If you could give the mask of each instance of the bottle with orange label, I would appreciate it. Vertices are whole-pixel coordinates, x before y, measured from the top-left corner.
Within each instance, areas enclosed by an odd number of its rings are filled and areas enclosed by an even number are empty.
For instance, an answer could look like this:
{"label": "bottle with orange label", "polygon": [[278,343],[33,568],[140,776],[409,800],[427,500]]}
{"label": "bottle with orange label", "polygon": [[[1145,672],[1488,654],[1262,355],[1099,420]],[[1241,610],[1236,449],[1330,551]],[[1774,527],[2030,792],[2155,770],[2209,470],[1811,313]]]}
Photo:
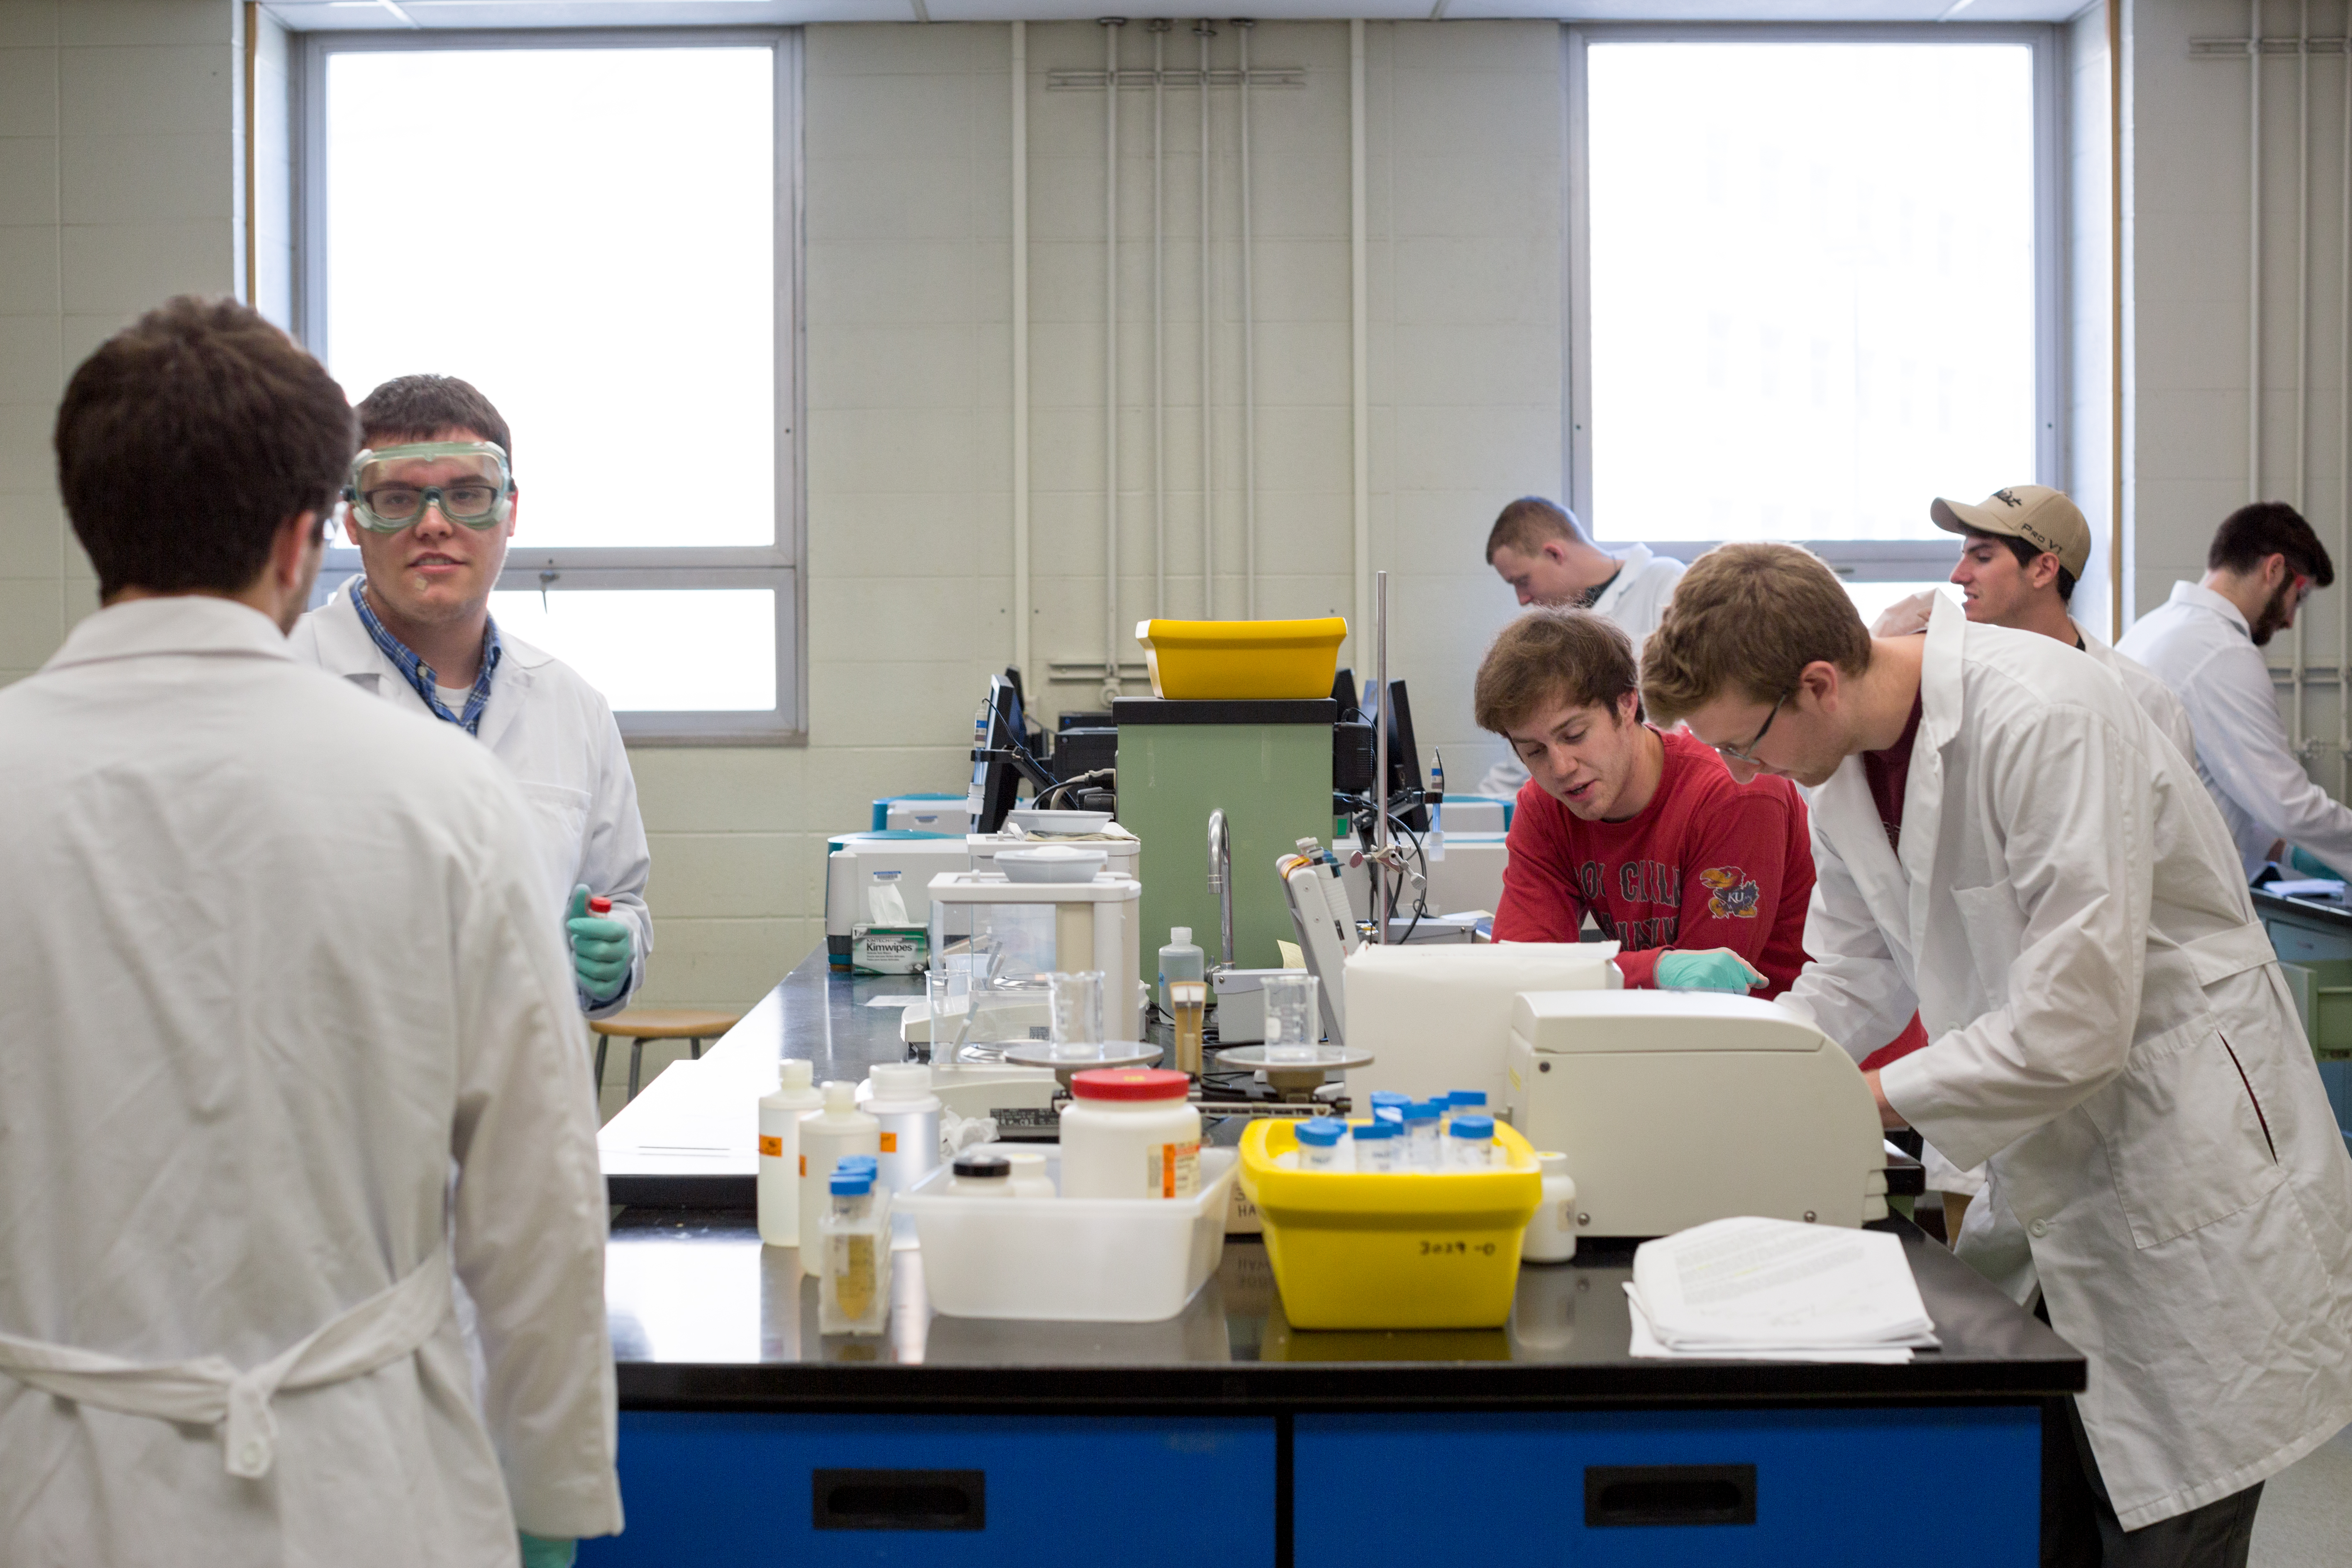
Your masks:
{"label": "bottle with orange label", "polygon": [[854,1155],[879,1156],[881,1123],[856,1105],[856,1082],[829,1079],[822,1087],[822,1109],[798,1121],[799,1255],[803,1273],[814,1278],[822,1273],[819,1220],[831,1205],[830,1180],[842,1158]]}
{"label": "bottle with orange label", "polygon": [[777,1088],[760,1099],[756,1194],[759,1233],[764,1245],[782,1247],[796,1246],[800,1238],[798,1174],[800,1149],[799,1119],[821,1108],[824,1100],[813,1085],[813,1063],[800,1058],[779,1061]]}
{"label": "bottle with orange label", "polygon": [[[920,1062],[880,1063],[870,1068],[863,1107],[879,1123],[879,1171],[881,1189],[895,1197],[903,1194],[940,1165],[942,1102],[932,1090],[929,1064]],[[908,1251],[918,1245],[911,1213],[893,1213],[893,1249]]]}

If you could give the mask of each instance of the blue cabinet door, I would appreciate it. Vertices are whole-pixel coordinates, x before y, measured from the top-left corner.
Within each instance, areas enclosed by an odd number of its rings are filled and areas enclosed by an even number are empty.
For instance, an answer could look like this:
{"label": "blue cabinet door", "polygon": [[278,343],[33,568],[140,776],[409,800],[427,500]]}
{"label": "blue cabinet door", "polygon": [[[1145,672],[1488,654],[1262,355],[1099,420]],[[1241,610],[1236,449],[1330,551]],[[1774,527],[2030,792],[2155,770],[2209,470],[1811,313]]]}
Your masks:
{"label": "blue cabinet door", "polygon": [[873,1416],[623,1412],[618,1460],[627,1528],[621,1536],[582,1542],[581,1568],[790,1565],[937,1564],[956,1568],[1128,1564],[1270,1568],[1275,1557],[1276,1430],[1269,1419]]}
{"label": "blue cabinet door", "polygon": [[[1361,1568],[1366,1563],[1454,1563],[1493,1553],[1532,1568],[1551,1564],[1883,1564],[1898,1557],[1907,1568],[2030,1568],[2038,1561],[2041,1417],[2038,1406],[1874,1410],[1791,1409],[1410,1416],[1300,1415],[1294,1424],[1297,1568]],[[1963,1481],[1966,1505],[1925,1517],[1901,1479],[1924,1466]]]}

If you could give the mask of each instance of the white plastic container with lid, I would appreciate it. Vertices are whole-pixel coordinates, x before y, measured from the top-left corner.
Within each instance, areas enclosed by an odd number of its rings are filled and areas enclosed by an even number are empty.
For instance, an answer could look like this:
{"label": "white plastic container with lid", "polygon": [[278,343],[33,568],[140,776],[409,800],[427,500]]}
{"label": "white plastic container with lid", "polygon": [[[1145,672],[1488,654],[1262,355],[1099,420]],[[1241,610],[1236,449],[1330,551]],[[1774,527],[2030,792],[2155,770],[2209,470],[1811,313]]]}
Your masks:
{"label": "white plastic container with lid", "polygon": [[1557,1262],[1573,1259],[1577,1244],[1576,1186],[1568,1171],[1568,1158],[1563,1152],[1539,1152],[1536,1156],[1541,1172],[1541,1200],[1523,1235],[1521,1259],[1531,1262]]}
{"label": "white plastic container with lid", "polygon": [[800,1141],[799,1180],[799,1254],[803,1273],[814,1278],[822,1273],[822,1248],[817,1245],[821,1218],[830,1208],[830,1180],[843,1156],[861,1154],[879,1157],[879,1121],[856,1108],[855,1082],[833,1079],[823,1086],[823,1110],[804,1117],[799,1124]]}
{"label": "white plastic container with lid", "polygon": [[[931,1090],[929,1064],[917,1062],[880,1063],[870,1068],[863,1110],[878,1122],[879,1170],[881,1189],[893,1194],[906,1193],[940,1163],[941,1100]],[[917,1246],[912,1218],[900,1214],[893,1221],[894,1248],[906,1251]]]}
{"label": "white plastic container with lid", "polygon": [[1192,1081],[1184,1073],[1155,1068],[1118,1068],[1077,1072],[1071,1079],[1072,1100],[1060,1117],[1061,1194],[1066,1198],[1190,1198],[1200,1191],[1201,1116],[1187,1101]]}
{"label": "white plastic container with lid", "polygon": [[798,1185],[799,1120],[821,1108],[823,1100],[813,1085],[813,1063],[800,1058],[779,1061],[777,1087],[759,1100],[756,1197],[758,1230],[765,1246],[795,1247],[801,1237]]}
{"label": "white plastic container with lid", "polygon": [[950,1177],[941,1190],[946,1194],[959,1196],[1009,1197],[1014,1196],[1011,1162],[1000,1154],[977,1149],[959,1154],[953,1163]]}
{"label": "white plastic container with lid", "polygon": [[1007,1149],[1002,1152],[1009,1165],[1012,1196],[1025,1198],[1050,1198],[1057,1196],[1058,1193],[1045,1153],[1040,1152]]}

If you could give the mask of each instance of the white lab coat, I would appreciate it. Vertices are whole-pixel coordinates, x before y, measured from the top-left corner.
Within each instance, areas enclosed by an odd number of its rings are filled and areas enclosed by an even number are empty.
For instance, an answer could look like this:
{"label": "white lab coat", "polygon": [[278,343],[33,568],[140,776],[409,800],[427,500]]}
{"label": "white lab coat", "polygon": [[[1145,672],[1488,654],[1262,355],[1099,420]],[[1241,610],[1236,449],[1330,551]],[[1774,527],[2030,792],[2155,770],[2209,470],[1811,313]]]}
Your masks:
{"label": "white lab coat", "polygon": [[[580,883],[614,902],[610,917],[630,926],[634,938],[633,965],[626,987],[611,1000],[591,1005],[583,993],[578,998],[593,1018],[619,1012],[641,984],[653,940],[645,894],[650,869],[649,852],[625,749],[606,700],[564,662],[502,631],[503,655],[478,726],[478,739],[506,764],[521,787],[545,864],[546,902],[559,933],[572,888]],[[433,717],[402,671],[377,647],[350,601],[348,583],[299,622],[289,641],[293,653],[403,709]]]}
{"label": "white lab coat", "polygon": [[[347,1380],[277,1393],[275,1427],[178,1424],[46,1392],[0,1370],[0,1559],[13,1567],[315,1564],[341,1568],[512,1565],[520,1527],[556,1538],[618,1530],[614,1377],[602,1296],[605,1207],[582,1028],[564,952],[519,839],[524,806],[505,772],[453,730],[389,711],[296,662],[265,616],[222,598],[131,601],[82,621],[42,671],[0,692],[0,976],[7,1089],[0,1098],[0,1335],[112,1356],[147,1364],[216,1356],[240,1371],[267,1362],[395,1282],[442,1274],[416,1348]],[[445,1284],[451,1259],[478,1311],[487,1375],[480,1402]],[[227,1473],[241,1449],[268,1467],[257,1479]]]}
{"label": "white lab coat", "polygon": [[1818,956],[1782,999],[1859,1056],[1894,1036],[1916,1007],[1932,1044],[1883,1070],[1887,1100],[1963,1167],[1990,1161],[1990,1186],[1976,1206],[1962,1241],[1964,1257],[1982,1228],[1975,1209],[1999,1205],[2015,1220],[2057,1331],[2086,1353],[2090,1385],[2080,1405],[2103,1477],[2126,1530],[2199,1508],[2272,1475],[2352,1421],[2352,1175],[2305,1038],[2218,815],[2170,743],[2116,681],[2080,679],[2078,656],[2050,637],[1968,623],[1957,605],[1937,604],[1925,645],[1924,715],[1912,755],[1898,861],[1853,756],[1814,795],[1816,885],[1805,946]]}
{"label": "white lab coat", "polygon": [[2272,844],[2284,837],[2333,866],[2352,867],[2352,809],[2333,799],[2305,773],[2292,753],[2264,656],[2252,643],[2245,616],[2225,596],[2194,584],[2177,581],[2166,604],[2141,616],[2118,642],[2118,650],[2145,665],[2178,694],[2189,711],[2196,733],[2198,772],[2221,809],[2236,847],[2244,876],[2260,871]]}
{"label": "white lab coat", "polygon": [[[1591,609],[1612,621],[1628,634],[1638,663],[1644,642],[1660,623],[1675,584],[1686,569],[1683,562],[1654,554],[1646,545],[1636,544],[1614,556],[1622,563],[1616,575]],[[1477,794],[1508,800],[1514,799],[1531,775],[1516,755],[1507,754],[1482,778]]]}

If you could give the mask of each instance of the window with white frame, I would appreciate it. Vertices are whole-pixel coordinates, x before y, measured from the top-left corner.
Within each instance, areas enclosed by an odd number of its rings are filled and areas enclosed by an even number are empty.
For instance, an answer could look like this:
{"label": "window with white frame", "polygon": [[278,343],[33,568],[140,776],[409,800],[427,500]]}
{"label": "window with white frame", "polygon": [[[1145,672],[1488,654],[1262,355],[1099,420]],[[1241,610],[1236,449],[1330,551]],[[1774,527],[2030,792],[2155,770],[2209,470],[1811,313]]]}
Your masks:
{"label": "window with white frame", "polygon": [[[766,31],[720,34],[320,34],[309,39],[304,76],[302,328],[354,402],[394,375],[437,372],[470,381],[496,404],[512,430],[518,524],[491,610],[503,631],[554,652],[605,694],[630,740],[782,740],[802,732],[800,531],[795,310],[796,36]],[[357,571],[356,550],[331,550],[322,588]]]}
{"label": "window with white frame", "polygon": [[1911,585],[1941,578],[1958,546],[1927,519],[1933,496],[1976,499],[2009,484],[2059,482],[2053,37],[2042,27],[1901,29],[1594,28],[1570,29],[1571,281],[1567,489],[1601,542],[1643,542],[1685,558],[1724,540],[1778,539],[1808,543],[1855,584]]}

